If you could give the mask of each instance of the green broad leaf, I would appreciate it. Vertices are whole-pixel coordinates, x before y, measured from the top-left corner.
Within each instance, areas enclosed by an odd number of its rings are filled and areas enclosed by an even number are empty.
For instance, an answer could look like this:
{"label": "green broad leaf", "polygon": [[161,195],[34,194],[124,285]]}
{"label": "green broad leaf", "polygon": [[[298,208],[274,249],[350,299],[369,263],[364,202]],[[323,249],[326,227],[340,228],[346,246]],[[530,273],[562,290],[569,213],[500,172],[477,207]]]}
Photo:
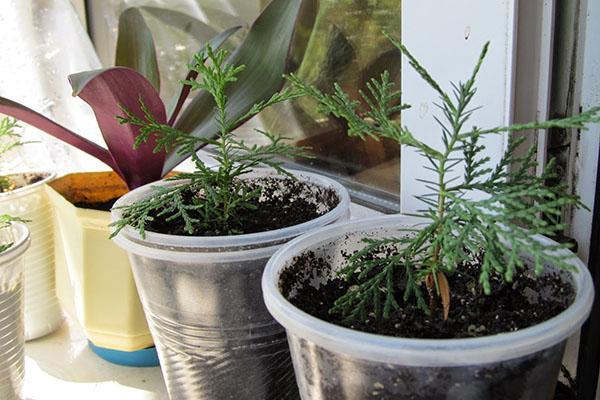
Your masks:
{"label": "green broad leaf", "polygon": [[159,7],[143,6],[139,8],[154,38],[154,44],[156,51],[160,56],[158,60],[158,68],[160,72],[160,95],[168,106],[170,100],[179,93],[182,87],[179,81],[188,71],[187,65],[197,49],[221,31],[216,29],[211,21],[209,25],[194,17],[182,12]]}
{"label": "green broad leaf", "polygon": [[[227,89],[228,102],[227,113],[230,122],[235,121],[247,113],[254,104],[268,99],[283,86],[284,80],[282,75],[286,72],[287,60],[295,25],[302,1],[298,0],[273,0],[265,9],[253,24],[245,40],[229,57],[228,62],[234,65],[245,65],[245,70],[238,75],[237,81],[230,84]],[[212,137],[219,131],[215,119],[215,105],[211,95],[204,91],[199,93],[182,113],[175,123],[175,128],[188,132],[197,137]],[[166,174],[186,158],[178,153],[176,149],[167,156],[163,173]]]}
{"label": "green broad leaf", "polygon": [[[178,92],[171,102],[168,110],[169,119],[168,124],[172,126],[178,115],[184,103],[191,91],[190,85],[185,85],[181,84]],[[238,25],[228,29],[215,36],[210,40],[208,42],[212,49],[219,49],[226,41],[232,35],[242,27]],[[197,79],[198,73],[193,70],[189,70],[185,78],[185,81]],[[207,43],[203,41],[203,45]]]}
{"label": "green broad leaf", "polygon": [[115,66],[119,66],[128,67],[138,72],[146,78],[153,86],[158,91],[160,91],[160,78],[154,40],[151,32],[143,16],[138,8],[133,7],[127,9],[120,15],[118,36],[116,50]]}
{"label": "green broad leaf", "polygon": [[[204,9],[199,12],[208,23],[183,12],[159,7],[147,6],[140,6],[139,10],[153,36],[156,54],[160,54],[158,61],[161,83],[160,94],[162,99],[171,99],[181,94],[180,79],[188,72],[187,65],[193,58],[194,53],[212,39],[222,35],[227,36],[222,40],[227,40],[228,50],[232,50],[241,43],[241,35],[235,35],[240,37],[237,43],[230,39],[231,32],[218,34],[233,26],[240,26],[239,19],[222,28],[223,20],[232,21],[234,17],[230,16],[227,18],[215,17],[211,14],[206,14]],[[169,109],[173,111],[177,99],[170,103]],[[214,49],[224,43],[215,44],[210,42]]]}
{"label": "green broad leaf", "polygon": [[[184,13],[174,10],[164,8],[149,6],[141,6],[140,10],[147,13],[157,20],[162,25],[161,30],[174,29],[192,37],[201,43],[204,43],[226,28],[217,23],[209,18],[210,24],[205,23],[199,19]],[[240,25],[240,22],[233,22],[226,26]],[[150,27],[154,33],[154,27],[151,23]],[[158,33],[163,35],[163,32]],[[174,37],[169,38],[174,40]]]}

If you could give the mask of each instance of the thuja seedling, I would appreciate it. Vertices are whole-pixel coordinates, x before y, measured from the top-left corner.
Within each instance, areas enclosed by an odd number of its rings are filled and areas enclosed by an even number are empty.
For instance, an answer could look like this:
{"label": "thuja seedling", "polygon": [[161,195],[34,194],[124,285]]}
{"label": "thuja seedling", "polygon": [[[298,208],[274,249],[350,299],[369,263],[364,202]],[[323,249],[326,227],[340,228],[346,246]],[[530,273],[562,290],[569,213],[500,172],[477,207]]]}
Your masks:
{"label": "thuja seedling", "polygon": [[[228,114],[228,98],[226,92],[227,85],[236,81],[236,75],[244,69],[244,65],[233,65],[226,62],[227,52],[223,49],[215,51],[209,44],[195,56],[195,63],[189,67],[198,73],[199,79],[181,82],[193,90],[202,89],[209,92],[214,100],[219,131],[215,138],[207,138],[194,136],[157,121],[155,117],[140,98],[140,107],[144,113],[144,118],[139,118],[127,109],[123,109],[125,116],[117,118],[123,124],[129,124],[139,128],[140,134],[136,139],[136,146],[152,139],[156,142],[155,151],[178,149],[181,154],[191,157],[195,167],[193,172],[180,174],[170,179],[179,181],[178,185],[165,187],[157,186],[153,195],[123,208],[123,219],[112,224],[115,228],[113,237],[125,226],[130,225],[144,235],[147,223],[159,216],[169,222],[179,218],[185,222],[185,231],[192,235],[209,228],[218,230],[225,235],[238,233],[240,228],[234,217],[235,211],[241,208],[253,208],[251,201],[260,197],[261,191],[238,178],[259,166],[269,166],[281,173],[289,175],[282,167],[281,157],[301,157],[306,155],[306,149],[286,144],[283,138],[261,130],[256,131],[267,138],[269,142],[267,146],[249,145],[232,135],[231,131],[242,122],[254,116],[271,105],[297,97],[299,93],[288,88],[274,94],[267,100],[254,104],[247,113],[232,121]],[[213,157],[217,164],[217,168],[210,168],[199,158],[195,151],[199,144],[213,146],[216,152]]]}
{"label": "thuja seedling", "polygon": [[[7,117],[0,120],[0,158],[4,158],[7,153],[16,147],[29,143],[21,141],[21,135],[18,130],[20,128],[16,120]],[[7,176],[3,175],[0,178],[0,192],[5,192],[15,189],[15,183]]]}
{"label": "thuja seedling", "polygon": [[[4,229],[9,227],[12,222],[29,222],[28,220],[20,219],[22,218],[15,217],[5,214],[0,214],[0,230]],[[4,252],[10,248],[14,244],[11,242],[8,243],[0,244],[0,254]]]}
{"label": "thuja seedling", "polygon": [[[16,120],[7,117],[0,120],[0,158],[3,158],[8,152],[16,147],[21,146],[29,142],[23,142],[21,139],[21,134],[18,132],[19,126]],[[7,228],[13,222],[28,222],[28,221],[20,218],[11,216],[7,214],[0,214],[0,230]],[[15,183],[8,177],[4,175],[0,175],[0,192],[5,192],[13,190],[15,187]],[[10,248],[13,243],[7,243],[3,244],[0,244],[0,253],[2,253]]]}
{"label": "thuja seedling", "polygon": [[[490,278],[495,274],[508,284],[526,264],[519,253],[531,253],[534,272],[540,275],[547,263],[569,270],[568,256],[556,252],[569,244],[544,244],[533,239],[536,234],[552,236],[565,229],[559,218],[564,206],[582,206],[579,197],[567,193],[565,185],[548,187],[545,182],[553,177],[554,161],[550,161],[538,177],[529,173],[537,164],[534,149],[530,149],[525,156],[515,156],[515,151],[525,139],[510,136],[509,143],[501,159],[492,168],[480,140],[489,135],[534,129],[567,128],[585,129],[586,124],[600,121],[600,106],[575,116],[547,121],[488,128],[473,127],[467,123],[477,108],[471,104],[476,92],[475,81],[490,44],[486,43],[468,81],[452,85],[451,93],[445,91],[400,42],[386,35],[408,60],[410,65],[440,96],[441,117],[434,117],[439,125],[443,147],[439,149],[428,146],[392,116],[410,107],[399,103],[400,93],[385,71],[378,80],[374,79],[367,85],[368,91],[359,93],[364,104],[351,98],[336,84],[331,94],[326,94],[294,75],[287,77],[296,90],[315,99],[321,112],[347,120],[351,136],[392,139],[401,145],[415,148],[421,156],[426,158],[436,178],[425,182],[430,192],[417,195],[424,207],[416,215],[426,221],[417,231],[398,228],[399,236],[380,239],[364,239],[365,247],[350,256],[340,274],[347,279],[353,277],[359,282],[338,299],[330,311],[344,315],[349,320],[366,320],[368,316],[388,318],[393,310],[400,307],[398,299],[413,301],[428,315],[436,309],[437,299],[441,300],[443,318],[447,320],[450,307],[451,291],[447,277],[457,272],[461,265],[480,254],[481,260],[478,280],[486,294],[491,294]],[[468,195],[476,191],[486,193],[484,199],[474,199]],[[462,178],[453,173],[459,166],[464,170]],[[389,255],[380,257],[368,256],[382,253]],[[397,283],[398,275],[403,282],[402,286]],[[538,218],[541,212],[547,219]]]}

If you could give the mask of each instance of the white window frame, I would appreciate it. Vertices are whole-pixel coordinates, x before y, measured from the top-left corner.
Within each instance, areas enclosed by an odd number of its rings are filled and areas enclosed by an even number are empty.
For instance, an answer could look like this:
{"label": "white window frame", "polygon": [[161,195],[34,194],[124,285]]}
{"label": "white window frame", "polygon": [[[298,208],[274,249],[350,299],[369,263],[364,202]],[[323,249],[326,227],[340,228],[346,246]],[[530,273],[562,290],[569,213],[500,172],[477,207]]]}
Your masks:
{"label": "white window frame", "polygon": [[[483,109],[477,112],[474,123],[489,126],[549,118],[554,39],[556,0],[531,1],[507,0],[488,2],[469,0],[422,0],[404,2],[402,12],[402,41],[416,57],[447,90],[449,81],[464,80],[471,71],[482,43],[491,40],[490,52],[479,76],[474,105],[484,105]],[[575,106],[570,112],[576,112],[579,105],[584,109],[600,104],[600,52],[594,39],[600,37],[600,1],[580,0],[579,5],[579,31],[574,33],[577,58],[574,64],[575,88],[573,93]],[[410,128],[415,135],[435,146],[441,146],[440,132],[432,118],[432,112],[437,112],[434,105],[438,100],[435,92],[424,84],[404,59],[402,67],[402,83],[403,101],[414,106],[403,114],[402,123]],[[580,135],[573,133],[573,147],[568,170],[568,182],[589,208],[593,205],[600,138],[600,126],[596,124]],[[416,179],[428,179],[432,174],[423,168],[428,163],[412,149],[403,147],[401,151],[401,213],[413,212],[423,206],[413,196],[428,190]],[[566,215],[570,230],[565,232],[578,242],[578,255],[587,262],[591,233],[591,210],[577,209]],[[542,165],[546,162],[547,132],[541,131],[528,135],[528,143],[538,147],[538,160]],[[485,142],[487,155],[496,161],[505,149],[507,135],[498,135]],[[558,57],[571,57],[569,53]]]}
{"label": "white window frame", "polygon": [[[600,38],[600,2],[596,0],[582,0],[579,11],[581,27],[580,31],[576,80],[577,87],[576,95],[582,108],[587,109],[591,107],[600,105],[600,52],[598,48],[598,38]],[[583,203],[592,208],[594,204],[596,181],[596,174],[598,162],[598,151],[600,144],[600,124],[590,125],[587,131],[580,134],[574,161],[575,192],[581,196]],[[580,257],[586,262],[588,262],[591,232],[592,210],[578,209],[573,212],[571,224],[571,234],[578,243]]]}
{"label": "white window frame", "polygon": [[[477,112],[471,122],[478,125],[489,126],[549,119],[552,65],[555,0],[533,1],[506,0],[491,2],[482,2],[469,0],[449,1],[426,0],[417,2],[406,2],[403,8],[402,40],[446,90],[450,87],[448,82],[467,79],[484,42],[490,41],[491,45],[477,82],[478,92],[472,105],[485,107]],[[440,131],[431,115],[438,112],[433,104],[438,101],[436,93],[419,79],[405,60],[402,66],[402,81],[403,101],[413,105],[413,110],[403,113],[403,121],[413,132],[434,145],[441,145]],[[426,162],[413,149],[401,148],[401,209],[403,213],[413,212],[422,206],[413,196],[427,189],[416,179],[427,179],[431,175],[423,168]],[[543,166],[546,161],[547,131],[526,132],[527,144],[538,147],[538,162]],[[499,159],[506,147],[508,135],[489,137],[485,143],[487,154],[493,162]],[[411,21],[430,21],[426,24],[412,24]]]}

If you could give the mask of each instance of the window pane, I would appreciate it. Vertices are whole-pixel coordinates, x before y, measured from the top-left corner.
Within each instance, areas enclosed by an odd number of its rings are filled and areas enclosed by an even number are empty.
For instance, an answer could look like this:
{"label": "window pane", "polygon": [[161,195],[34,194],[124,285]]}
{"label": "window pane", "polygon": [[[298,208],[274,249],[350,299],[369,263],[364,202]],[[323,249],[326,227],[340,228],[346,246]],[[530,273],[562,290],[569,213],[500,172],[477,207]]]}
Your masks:
{"label": "window pane", "polygon": [[[328,93],[336,81],[354,100],[360,100],[358,90],[367,91],[366,82],[373,78],[378,78],[385,69],[389,71],[393,81],[399,85],[401,57],[399,53],[381,33],[385,30],[395,35],[400,33],[400,0],[362,1],[322,0],[315,6],[305,8],[300,18],[295,41],[292,47],[292,60],[299,76]],[[394,202],[398,199],[400,179],[400,150],[397,144],[388,140],[377,141],[348,137],[346,123],[338,118],[317,114],[315,101],[305,98],[265,111],[262,116],[263,124],[271,130],[292,138],[298,145],[311,146],[314,159],[297,162],[346,179],[349,186],[361,192]],[[384,208],[396,208],[393,204],[382,204]]]}
{"label": "window pane", "polygon": [[[88,1],[89,28],[91,36],[102,64],[106,67],[114,66],[119,22],[119,17],[124,10],[130,7],[141,7],[142,16],[152,33],[158,58],[161,82],[161,97],[167,105],[178,90],[180,80],[184,78],[188,70],[187,65],[191,60],[194,53],[198,51],[203,43],[225,29],[237,25],[248,26],[256,17],[262,8],[260,0],[106,0],[104,1]],[[242,30],[231,39],[231,45],[239,45],[248,28]],[[205,24],[197,24],[198,20]]]}
{"label": "window pane", "polygon": [[[291,69],[304,79],[325,91],[330,91],[335,81],[355,99],[359,99],[358,90],[366,90],[366,82],[388,69],[394,82],[400,82],[400,54],[382,35],[383,30],[399,36],[401,4],[399,0],[363,0],[357,1],[322,0],[304,2],[291,49]],[[345,123],[339,119],[317,114],[314,102],[309,99],[299,99],[263,112],[260,117],[238,130],[237,134],[250,142],[260,142],[252,128],[260,126],[289,138],[296,144],[311,147],[312,159],[292,161],[302,168],[309,168],[341,178],[358,196],[358,200],[368,203],[375,199],[380,209],[398,210],[400,175],[400,150],[398,145],[390,141],[363,140],[348,137]],[[109,0],[101,2],[88,1],[91,33],[103,63],[108,66],[114,62],[118,17],[123,10],[131,6],[139,6],[167,8],[200,20],[213,27],[215,33],[236,24],[249,25],[269,1],[265,0]],[[178,82],[185,75],[187,62],[200,45],[199,34],[188,24],[145,8],[142,13],[154,35],[161,75],[161,96],[168,101],[177,90]],[[240,42],[246,31],[237,34],[233,41]]]}

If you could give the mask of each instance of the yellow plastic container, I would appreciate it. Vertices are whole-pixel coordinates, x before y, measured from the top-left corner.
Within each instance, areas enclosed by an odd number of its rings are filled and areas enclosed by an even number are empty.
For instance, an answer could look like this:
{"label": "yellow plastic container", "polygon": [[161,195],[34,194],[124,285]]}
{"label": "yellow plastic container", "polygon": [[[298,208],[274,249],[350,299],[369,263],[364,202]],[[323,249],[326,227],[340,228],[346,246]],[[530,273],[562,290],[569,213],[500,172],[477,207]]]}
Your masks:
{"label": "yellow plastic container", "polygon": [[[24,270],[23,274],[24,294],[24,305],[25,339],[30,340],[44,336],[58,329],[62,323],[63,317],[56,291],[55,277],[54,230],[52,208],[44,187],[56,175],[48,173],[21,173],[9,175],[10,179],[19,185],[18,189],[0,194],[0,214],[7,214],[27,220],[27,224],[31,237],[31,245],[24,256]],[[40,179],[34,183],[28,183],[30,179],[34,177]]]}
{"label": "yellow plastic container", "polygon": [[76,207],[73,203],[88,202],[104,202],[127,192],[127,188],[114,172],[91,172],[70,174],[49,183],[47,191],[56,211],[59,233],[57,239],[64,249],[66,262],[78,320],[83,327],[89,340],[96,346],[103,348],[131,352],[153,346],[153,342],[138,295],[126,252],[109,240],[110,212]]}

